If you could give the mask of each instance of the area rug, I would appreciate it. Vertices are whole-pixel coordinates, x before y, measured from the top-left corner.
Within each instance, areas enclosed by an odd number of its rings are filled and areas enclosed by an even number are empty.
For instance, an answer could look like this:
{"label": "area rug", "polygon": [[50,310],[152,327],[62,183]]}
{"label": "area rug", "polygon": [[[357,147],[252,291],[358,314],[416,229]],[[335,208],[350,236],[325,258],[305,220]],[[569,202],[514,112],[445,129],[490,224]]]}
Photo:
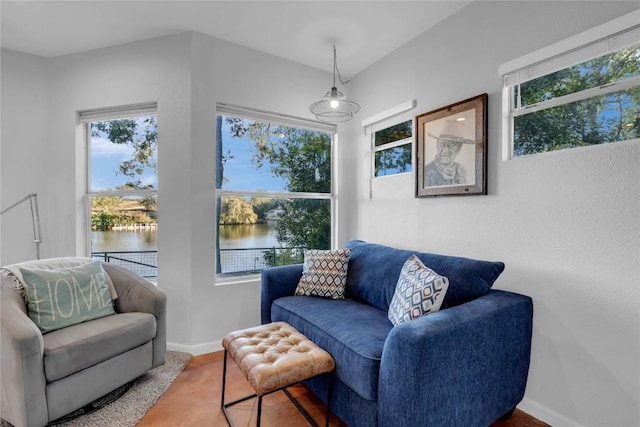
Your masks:
{"label": "area rug", "polygon": [[[187,365],[191,359],[191,355],[187,353],[169,351],[166,355],[165,364],[151,370],[131,383],[126,385],[93,403],[98,409],[89,413],[84,413],[79,409],[76,417],[65,422],[49,424],[49,426],[64,427],[134,427],[155,403]],[[0,423],[0,427],[12,427],[10,423],[3,420]],[[117,396],[115,401],[105,404],[102,402],[108,402]]]}

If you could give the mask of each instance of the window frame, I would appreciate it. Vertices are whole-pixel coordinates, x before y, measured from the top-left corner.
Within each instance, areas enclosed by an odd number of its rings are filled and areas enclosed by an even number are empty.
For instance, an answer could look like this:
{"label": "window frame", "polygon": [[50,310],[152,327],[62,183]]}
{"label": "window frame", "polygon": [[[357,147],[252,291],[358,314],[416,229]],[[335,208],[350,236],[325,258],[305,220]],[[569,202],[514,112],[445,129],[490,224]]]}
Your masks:
{"label": "window frame", "polygon": [[563,40],[500,65],[499,72],[503,78],[502,101],[502,160],[507,161],[521,156],[514,156],[514,118],[582,100],[589,99],[640,85],[640,75],[613,83],[588,89],[522,107],[517,96],[517,89],[520,84],[552,73],[630,46],[637,45],[640,38],[640,24],[637,19],[637,10]]}
{"label": "window frame", "polygon": [[[370,156],[369,164],[370,168],[369,174],[370,198],[372,193],[371,184],[374,179],[380,179],[414,174],[416,159],[415,136],[415,119],[413,115],[413,110],[416,105],[416,99],[410,99],[366,119],[362,120],[361,125],[364,131],[365,136],[368,136]],[[411,171],[398,173],[389,175],[375,176],[375,156],[376,152],[407,144],[411,142]],[[412,131],[411,137],[396,141],[376,147],[375,144],[375,133],[407,121],[411,121]]]}
{"label": "window frame", "polygon": [[[137,104],[99,109],[86,110],[78,112],[78,119],[82,129],[85,155],[83,203],[84,237],[85,244],[84,255],[90,258],[92,257],[91,236],[91,201],[92,197],[129,196],[141,197],[143,198],[153,196],[158,200],[158,189],[144,189],[91,191],[91,132],[90,127],[92,122],[149,116],[154,116],[158,117],[158,110],[156,101],[149,103]],[[159,270],[159,265],[155,267]],[[156,177],[158,172],[156,169]]]}
{"label": "window frame", "polygon": [[[413,143],[415,136],[415,124],[413,119],[399,118],[397,120],[379,127],[376,126],[372,127],[371,138],[371,178],[374,179],[400,175],[411,174],[414,172],[414,165],[415,149]],[[377,153],[406,145],[411,145],[411,170],[404,172],[400,172],[382,175],[376,175],[376,153]],[[375,146],[375,139],[376,133],[406,122],[411,122],[411,136],[391,142]]]}
{"label": "window frame", "polygon": [[[251,120],[268,122],[274,124],[329,133],[331,137],[330,153],[331,157],[331,182],[330,193],[306,192],[271,191],[218,189],[214,182],[214,197],[216,205],[224,197],[257,197],[329,200],[331,211],[331,249],[336,249],[336,245],[338,233],[337,219],[338,209],[338,197],[337,193],[338,183],[338,161],[337,156],[338,126],[328,123],[262,110],[222,103],[216,103],[216,115],[229,116]],[[254,281],[259,278],[259,274],[241,274],[225,276],[219,276],[216,272],[215,283],[221,285]]]}

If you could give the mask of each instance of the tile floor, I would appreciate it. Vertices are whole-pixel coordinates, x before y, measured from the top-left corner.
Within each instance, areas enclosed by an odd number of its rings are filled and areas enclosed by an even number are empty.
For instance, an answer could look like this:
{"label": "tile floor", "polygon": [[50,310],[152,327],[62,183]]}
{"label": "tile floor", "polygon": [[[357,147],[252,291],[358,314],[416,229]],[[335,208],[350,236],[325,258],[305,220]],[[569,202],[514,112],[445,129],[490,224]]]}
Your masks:
{"label": "tile floor", "polygon": [[[221,351],[194,357],[186,368],[140,422],[137,427],[205,426],[222,427],[227,425],[224,415],[220,408],[223,360],[223,351]],[[305,427],[309,425],[295,407],[283,393],[277,392],[263,398],[262,427]],[[290,388],[291,393],[320,425],[324,425],[325,406],[309,391],[303,385]],[[233,362],[229,359],[226,392],[228,401],[253,393],[252,389]],[[235,426],[254,426],[256,419],[256,399],[251,399],[228,408]],[[513,416],[507,422],[496,422],[490,427],[543,427],[548,425],[517,409]],[[334,414],[331,418],[331,427],[348,427]]]}

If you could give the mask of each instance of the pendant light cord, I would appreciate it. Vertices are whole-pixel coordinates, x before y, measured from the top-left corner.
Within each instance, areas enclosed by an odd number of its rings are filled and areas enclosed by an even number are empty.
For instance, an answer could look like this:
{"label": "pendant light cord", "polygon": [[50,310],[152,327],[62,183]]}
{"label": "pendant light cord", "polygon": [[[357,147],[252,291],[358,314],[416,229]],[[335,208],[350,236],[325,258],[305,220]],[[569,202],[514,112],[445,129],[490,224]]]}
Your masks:
{"label": "pendant light cord", "polygon": [[337,86],[336,85],[336,73],[338,70],[337,66],[336,51],[335,44],[333,47],[333,58],[334,62],[333,79],[333,87]]}
{"label": "pendant light cord", "polygon": [[334,62],[333,85],[335,88],[336,84],[336,80],[335,78],[337,73],[339,81],[344,85],[345,84],[349,83],[351,80],[351,78],[346,78],[348,79],[343,80],[340,72],[338,68],[337,61],[336,49],[335,45],[333,46]]}

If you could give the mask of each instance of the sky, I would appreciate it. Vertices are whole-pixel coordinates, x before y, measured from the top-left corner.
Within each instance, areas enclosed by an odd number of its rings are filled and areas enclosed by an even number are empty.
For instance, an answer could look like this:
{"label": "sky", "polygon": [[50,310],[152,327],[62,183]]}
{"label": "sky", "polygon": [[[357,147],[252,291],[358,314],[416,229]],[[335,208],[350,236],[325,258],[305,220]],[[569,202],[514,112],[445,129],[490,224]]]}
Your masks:
{"label": "sky", "polygon": [[[96,191],[113,190],[129,181],[129,178],[121,174],[116,174],[119,163],[125,160],[130,159],[133,153],[131,146],[122,144],[115,144],[104,138],[92,138],[91,143],[91,191]],[[151,184],[157,188],[157,178],[154,172],[147,168],[140,179],[144,185]]]}
{"label": "sky", "polygon": [[256,154],[255,143],[246,137],[240,138],[233,138],[229,130],[229,125],[223,121],[222,132],[223,153],[226,155],[229,150],[233,158],[226,161],[224,165],[224,175],[225,181],[221,188],[231,190],[256,190],[279,191],[286,191],[285,187],[286,183],[284,179],[274,176],[271,172],[271,165],[265,161],[262,167],[258,169],[252,162],[252,157]]}
{"label": "sky", "polygon": [[[227,124],[223,122],[222,137],[224,154],[230,152],[232,157],[224,164],[224,171],[225,181],[222,188],[230,190],[252,190],[285,191],[285,182],[282,178],[274,177],[270,170],[270,166],[267,162],[258,170],[252,162],[252,158],[255,153],[254,143],[248,138],[232,138]],[[103,135],[91,138],[91,191],[102,191],[116,188],[131,179],[116,172],[120,163],[131,158],[134,152],[130,145],[122,144],[114,144]],[[140,179],[144,185],[151,184],[156,188],[158,187],[157,176],[153,170],[146,168]],[[158,123],[158,144],[162,144],[161,123]],[[160,159],[160,168],[163,161]]]}

